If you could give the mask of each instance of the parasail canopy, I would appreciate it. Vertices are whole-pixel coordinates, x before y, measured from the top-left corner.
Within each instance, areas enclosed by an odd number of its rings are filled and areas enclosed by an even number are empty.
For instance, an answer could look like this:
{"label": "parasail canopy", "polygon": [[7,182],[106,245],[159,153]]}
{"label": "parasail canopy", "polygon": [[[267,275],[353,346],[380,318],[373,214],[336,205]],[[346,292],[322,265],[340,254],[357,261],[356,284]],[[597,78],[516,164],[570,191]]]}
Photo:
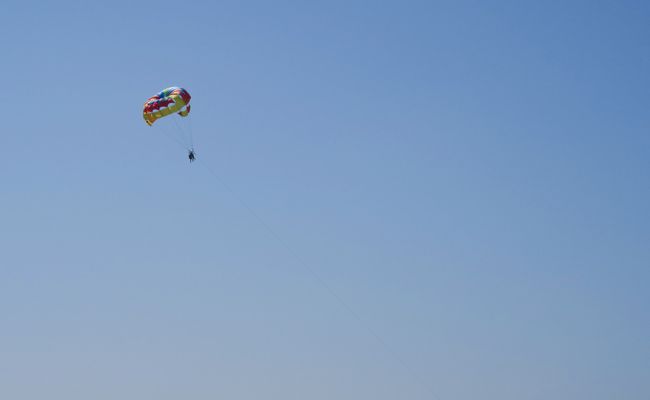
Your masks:
{"label": "parasail canopy", "polygon": [[191,96],[185,89],[177,87],[170,87],[151,97],[145,102],[143,112],[143,117],[146,123],[150,126],[158,119],[174,114],[178,114],[182,117],[186,117],[190,111],[190,103]]}

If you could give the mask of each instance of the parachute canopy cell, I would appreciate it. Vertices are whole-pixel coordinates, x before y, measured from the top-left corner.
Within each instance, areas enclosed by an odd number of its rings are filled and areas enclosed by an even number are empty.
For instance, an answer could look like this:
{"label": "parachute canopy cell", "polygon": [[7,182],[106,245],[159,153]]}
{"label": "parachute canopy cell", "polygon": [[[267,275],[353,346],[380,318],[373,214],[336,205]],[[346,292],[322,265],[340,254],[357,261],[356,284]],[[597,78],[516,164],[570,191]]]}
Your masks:
{"label": "parachute canopy cell", "polygon": [[145,102],[143,112],[143,118],[150,127],[156,120],[176,113],[185,118],[190,112],[190,102],[191,96],[185,89],[177,87],[170,87],[151,97]]}

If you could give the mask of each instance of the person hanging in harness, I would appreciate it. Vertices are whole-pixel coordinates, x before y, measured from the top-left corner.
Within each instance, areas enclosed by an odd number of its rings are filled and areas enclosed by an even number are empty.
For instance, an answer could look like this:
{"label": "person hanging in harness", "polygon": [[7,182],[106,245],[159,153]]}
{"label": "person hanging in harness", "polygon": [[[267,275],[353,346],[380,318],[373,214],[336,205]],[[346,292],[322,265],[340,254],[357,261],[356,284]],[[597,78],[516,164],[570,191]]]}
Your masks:
{"label": "person hanging in harness", "polygon": [[189,151],[188,156],[190,163],[194,162],[195,161],[195,157],[194,150],[192,149],[190,150]]}

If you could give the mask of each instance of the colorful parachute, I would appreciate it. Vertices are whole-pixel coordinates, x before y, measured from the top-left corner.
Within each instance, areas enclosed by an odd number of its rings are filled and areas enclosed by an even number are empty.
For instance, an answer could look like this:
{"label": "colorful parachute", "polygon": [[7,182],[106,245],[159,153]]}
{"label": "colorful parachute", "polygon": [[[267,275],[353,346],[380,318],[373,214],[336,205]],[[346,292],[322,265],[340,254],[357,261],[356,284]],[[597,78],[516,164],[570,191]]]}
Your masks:
{"label": "colorful parachute", "polygon": [[157,120],[163,117],[176,113],[183,117],[187,116],[190,111],[190,106],[189,104],[191,97],[189,93],[185,89],[177,87],[171,87],[166,89],[165,89],[156,95],[150,98],[145,102],[143,112],[143,117],[146,123],[150,126]]}

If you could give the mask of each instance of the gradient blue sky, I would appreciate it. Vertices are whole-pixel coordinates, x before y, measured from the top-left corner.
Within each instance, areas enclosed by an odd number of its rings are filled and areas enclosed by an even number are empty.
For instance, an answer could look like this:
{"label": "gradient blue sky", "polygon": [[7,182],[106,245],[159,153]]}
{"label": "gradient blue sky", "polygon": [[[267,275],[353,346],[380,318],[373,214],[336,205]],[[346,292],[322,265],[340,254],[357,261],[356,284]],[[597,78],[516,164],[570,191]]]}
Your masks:
{"label": "gradient blue sky", "polygon": [[[440,400],[650,399],[650,112],[650,3],[646,1],[332,1],[98,2],[66,0],[53,2],[4,1],[0,43],[3,83],[0,170],[0,398],[16,400],[203,399],[375,399],[430,399],[433,390]],[[170,84],[183,86],[193,94],[192,124],[200,163],[189,165],[184,151],[144,124],[140,110],[145,99]],[[290,247],[278,242],[203,166],[210,166]],[[317,281],[310,267],[364,319],[360,324]],[[378,332],[388,346],[381,346],[366,328]],[[397,361],[398,356],[424,384]]]}

